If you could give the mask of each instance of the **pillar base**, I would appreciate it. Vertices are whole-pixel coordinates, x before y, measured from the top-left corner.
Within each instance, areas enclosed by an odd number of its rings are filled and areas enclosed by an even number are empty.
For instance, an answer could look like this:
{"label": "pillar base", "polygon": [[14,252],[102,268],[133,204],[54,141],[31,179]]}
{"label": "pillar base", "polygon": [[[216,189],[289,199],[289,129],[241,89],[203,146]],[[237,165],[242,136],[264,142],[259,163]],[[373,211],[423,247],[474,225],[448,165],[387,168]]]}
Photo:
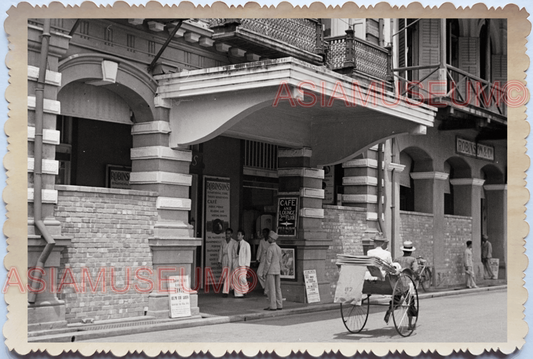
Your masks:
{"label": "pillar base", "polygon": [[67,328],[67,322],[65,316],[66,306],[64,301],[59,300],[55,302],[42,302],[34,304],[29,304],[28,309],[28,332],[48,330],[62,328]]}
{"label": "pillar base", "polygon": [[[158,319],[165,319],[170,318],[169,299],[169,295],[166,293],[150,293],[148,299],[148,309],[147,316],[154,317]],[[183,319],[200,318],[200,313],[198,305],[198,296],[196,292],[190,294],[191,317],[175,318],[176,319]]]}

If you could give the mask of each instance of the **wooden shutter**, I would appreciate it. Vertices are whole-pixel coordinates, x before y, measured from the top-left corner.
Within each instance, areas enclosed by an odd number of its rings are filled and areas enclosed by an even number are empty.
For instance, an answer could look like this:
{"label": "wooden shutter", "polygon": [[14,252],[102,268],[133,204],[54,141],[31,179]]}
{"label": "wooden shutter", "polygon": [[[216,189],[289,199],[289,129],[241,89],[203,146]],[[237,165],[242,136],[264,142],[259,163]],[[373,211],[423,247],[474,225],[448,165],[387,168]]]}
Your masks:
{"label": "wooden shutter", "polygon": [[405,67],[407,66],[406,59],[406,37],[405,30],[404,30],[406,26],[406,19],[399,19],[398,24],[398,51],[399,67]]}
{"label": "wooden shutter", "polygon": [[[438,66],[440,59],[440,19],[421,19],[419,22],[419,65],[433,65]],[[418,79],[421,80],[435,69],[425,69],[419,71],[419,75]],[[424,80],[424,85],[427,89],[426,83],[431,80],[438,81],[438,72],[434,72],[428,79]]]}
{"label": "wooden shutter", "polygon": [[[458,37],[459,63],[459,68],[469,73],[478,77],[480,76],[480,57],[479,53],[480,49],[479,42],[479,38],[469,37]],[[460,81],[463,80],[457,88],[463,99],[467,99],[467,85],[466,81],[462,75],[458,75],[456,80]],[[476,85],[470,85],[470,89],[473,98],[474,91],[471,87]]]}
{"label": "wooden shutter", "polygon": [[480,76],[479,59],[479,38],[469,37],[459,37],[459,43],[458,41],[459,51],[459,68],[472,74],[478,77]]}
{"label": "wooden shutter", "polygon": [[492,55],[491,62],[491,76],[492,82],[500,81],[503,86],[507,80],[507,56],[503,55]]}

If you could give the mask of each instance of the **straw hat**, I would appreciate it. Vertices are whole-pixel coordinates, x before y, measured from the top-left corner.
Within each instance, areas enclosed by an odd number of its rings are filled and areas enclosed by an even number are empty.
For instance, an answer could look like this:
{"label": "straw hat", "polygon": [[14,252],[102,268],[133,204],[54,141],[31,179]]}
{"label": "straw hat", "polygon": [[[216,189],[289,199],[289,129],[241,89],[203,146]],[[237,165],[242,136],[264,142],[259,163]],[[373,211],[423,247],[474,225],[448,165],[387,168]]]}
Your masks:
{"label": "straw hat", "polygon": [[411,241],[404,241],[403,246],[400,247],[400,248],[402,251],[411,252],[417,249],[413,246],[413,245]]}

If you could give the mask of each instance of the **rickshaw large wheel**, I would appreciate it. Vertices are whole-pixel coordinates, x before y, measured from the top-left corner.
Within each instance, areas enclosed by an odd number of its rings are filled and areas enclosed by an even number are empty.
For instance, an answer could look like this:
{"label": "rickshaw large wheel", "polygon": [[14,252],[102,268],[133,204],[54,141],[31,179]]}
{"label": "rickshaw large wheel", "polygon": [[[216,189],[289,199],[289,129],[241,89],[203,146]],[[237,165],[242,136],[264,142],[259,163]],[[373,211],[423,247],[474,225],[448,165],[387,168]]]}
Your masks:
{"label": "rickshaw large wheel", "polygon": [[414,331],[418,319],[419,307],[419,301],[417,289],[414,281],[410,275],[402,272],[394,286],[392,296],[393,307],[392,314],[395,328],[400,335],[404,337],[410,336]]}
{"label": "rickshaw large wheel", "polygon": [[352,333],[359,333],[364,327],[367,321],[369,313],[369,297],[367,294],[367,297],[362,299],[361,304],[359,305],[348,303],[341,303],[341,314],[343,322],[347,330]]}

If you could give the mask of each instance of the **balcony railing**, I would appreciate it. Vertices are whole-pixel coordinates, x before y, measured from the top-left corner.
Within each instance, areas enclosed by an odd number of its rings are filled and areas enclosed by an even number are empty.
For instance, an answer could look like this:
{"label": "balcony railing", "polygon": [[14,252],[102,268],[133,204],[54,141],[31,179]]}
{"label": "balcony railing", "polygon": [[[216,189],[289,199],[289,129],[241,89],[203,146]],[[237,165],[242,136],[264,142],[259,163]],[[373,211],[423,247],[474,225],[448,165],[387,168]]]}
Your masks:
{"label": "balcony railing", "polygon": [[[507,115],[506,100],[505,83],[496,82],[492,83],[456,67],[446,64],[444,67],[439,64],[434,65],[414,66],[399,68],[393,70],[395,76],[400,82],[399,90],[401,96],[416,94],[416,97],[421,97],[426,100],[430,99],[439,99],[452,107],[477,110],[481,110],[489,114],[495,115],[504,122]],[[431,81],[440,70],[444,70],[446,80],[435,80],[432,87]],[[415,81],[410,79],[419,77],[424,73],[423,77]],[[433,88],[433,92],[429,90]]]}
{"label": "balcony railing", "polygon": [[291,56],[315,63],[321,63],[323,58],[319,55],[323,52],[323,37],[321,24],[317,20],[302,18],[247,18],[243,19],[208,19],[210,28],[215,31],[214,40],[227,43],[231,45],[267,58],[272,58],[286,56]]}
{"label": "balcony railing", "polygon": [[372,80],[387,82],[391,82],[391,53],[388,48],[383,48],[361,39],[354,37],[352,31],[347,31],[347,35],[327,38],[326,41],[328,48],[326,60],[327,66],[333,70],[338,70],[352,68],[356,74],[366,75]]}

